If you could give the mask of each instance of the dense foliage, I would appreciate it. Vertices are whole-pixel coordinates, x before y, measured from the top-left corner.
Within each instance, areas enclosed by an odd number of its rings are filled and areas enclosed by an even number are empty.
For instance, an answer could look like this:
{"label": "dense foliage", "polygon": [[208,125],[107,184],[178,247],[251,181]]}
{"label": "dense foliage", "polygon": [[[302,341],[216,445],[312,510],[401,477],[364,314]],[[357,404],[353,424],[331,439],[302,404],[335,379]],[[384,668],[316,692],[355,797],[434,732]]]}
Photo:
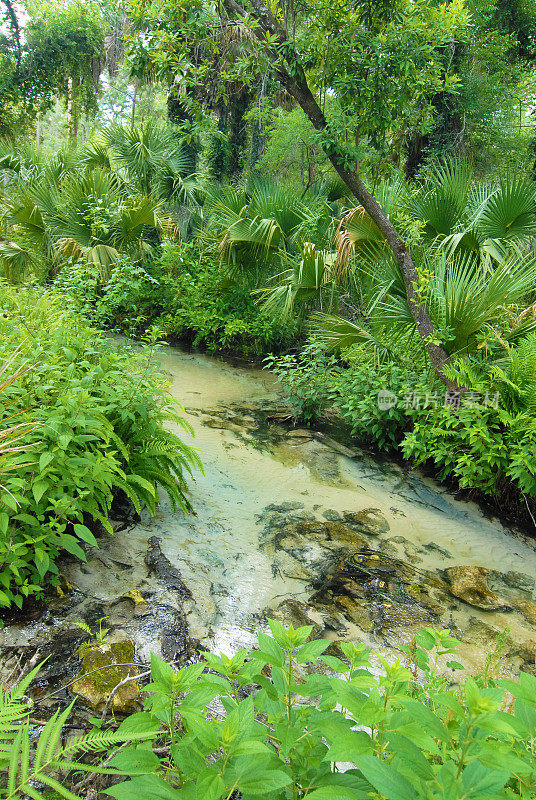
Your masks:
{"label": "dense foliage", "polygon": [[[191,431],[173,406],[149,348],[134,355],[97,332],[98,327],[155,342],[162,338],[216,351],[268,357],[296,417],[311,423],[326,415],[344,421],[350,434],[418,464],[432,465],[439,478],[494,497],[504,510],[526,507],[533,523],[536,515],[536,218],[534,81],[536,16],[533,0],[384,1],[343,6],[322,0],[264,3],[260,0],[129,0],[118,9],[104,1],[27,2],[23,26],[16,3],[5,0],[0,63],[0,264],[7,282],[0,287],[0,607],[18,606],[56,579],[60,552],[85,558],[84,547],[111,528],[110,513],[118,494],[154,513],[159,485],[182,510],[190,510],[184,478],[200,464],[196,452],[175,433]],[[104,771],[115,776],[107,792],[115,798],[323,800],[495,800],[536,795],[533,733],[536,722],[536,678],[522,672],[519,683],[497,680],[489,658],[484,674],[451,686],[456,641],[445,631],[420,631],[401,662],[390,663],[355,644],[309,641],[311,628],[285,630],[271,621],[272,637],[259,633],[259,649],[230,657],[210,655],[179,670],[153,656],[144,709],[111,731],[96,730],[76,742],[59,743],[69,708],[35,734],[24,697],[33,673],[12,693],[0,692],[0,767],[7,772],[6,797],[43,797],[42,786],[72,800],[67,773]],[[106,766],[89,764],[95,751],[105,751]]]}
{"label": "dense foliage", "polygon": [[154,512],[157,501],[157,484],[166,490],[172,503],[187,510],[185,475],[200,466],[196,452],[163,424],[174,423],[190,434],[189,425],[180,417],[166,391],[166,379],[155,366],[150,351],[135,356],[115,347],[68,310],[60,297],[31,290],[16,291],[3,284],[0,299],[0,363],[9,362],[8,374],[16,376],[2,390],[0,429],[11,429],[13,421],[22,426],[18,442],[22,451],[7,453],[9,469],[2,477],[0,495],[0,606],[21,605],[24,597],[43,591],[44,583],[57,575],[56,558],[62,550],[84,559],[83,542],[95,545],[94,526],[97,522],[112,534],[109,516],[114,495],[123,492],[139,511],[142,503]]}
{"label": "dense foliage", "polygon": [[[29,787],[35,778],[70,800],[77,797],[54,778],[54,770],[105,772],[130,776],[105,791],[119,800],[145,800],[148,796],[174,800],[226,800],[238,794],[244,800],[263,798],[267,800],[401,800],[530,798],[534,795],[536,766],[532,743],[536,711],[536,677],[522,672],[519,683],[494,677],[497,658],[491,653],[483,674],[454,687],[439,667],[461,668],[454,658],[457,641],[447,632],[428,628],[417,633],[404,659],[390,664],[381,655],[372,660],[366,647],[342,641],[336,654],[327,654],[328,640],[309,640],[312,627],[285,629],[273,619],[270,626],[273,636],[260,632],[258,649],[238,652],[233,658],[206,653],[204,660],[177,670],[154,655],[151,660],[151,677],[144,711],[129,716],[115,732],[95,731],[55,750],[70,709],[53,717],[36,741],[34,763],[30,763],[29,724],[21,693],[29,683],[2,697],[0,737],[9,741],[1,747],[0,764],[9,770],[8,798],[20,798],[25,791],[38,800],[43,796]],[[104,768],[77,763],[75,757],[107,748],[113,755]],[[135,741],[113,753],[114,744],[128,739]]]}
{"label": "dense foliage", "polygon": [[109,279],[104,281],[86,264],[65,267],[55,282],[56,288],[69,296],[75,308],[95,324],[137,336],[153,333],[168,340],[217,352],[225,352],[248,356],[259,356],[271,350],[278,351],[296,342],[300,335],[300,323],[290,318],[281,322],[259,308],[248,289],[227,278],[214,260],[200,254],[198,246],[167,243],[158,261],[135,265],[124,260],[112,267]]}
{"label": "dense foliage", "polygon": [[0,97],[2,101],[0,115],[0,135],[9,136],[33,125],[40,114],[44,114],[60,97],[64,102],[69,118],[69,130],[72,138],[76,140],[79,125],[83,115],[96,112],[99,83],[100,63],[103,59],[105,38],[102,10],[97,2],[70,0],[58,3],[49,3],[43,0],[27,3],[25,7],[26,23],[22,34],[21,13],[15,1],[7,0],[3,4],[7,12],[10,34],[2,36],[4,46],[0,63]]}
{"label": "dense foliage", "polygon": [[412,463],[431,465],[438,477],[466,489],[476,489],[499,502],[503,511],[514,509],[518,503],[522,506],[536,497],[536,418],[533,401],[536,342],[533,335],[522,344],[522,351],[511,347],[500,362],[490,365],[483,358],[470,367],[459,367],[465,383],[472,388],[460,396],[450,393],[423,369],[415,369],[419,359],[378,360],[364,345],[350,347],[343,363],[313,340],[299,356],[285,356],[270,360],[297,418],[310,421],[326,413],[343,420],[358,439],[390,452],[397,451]]}

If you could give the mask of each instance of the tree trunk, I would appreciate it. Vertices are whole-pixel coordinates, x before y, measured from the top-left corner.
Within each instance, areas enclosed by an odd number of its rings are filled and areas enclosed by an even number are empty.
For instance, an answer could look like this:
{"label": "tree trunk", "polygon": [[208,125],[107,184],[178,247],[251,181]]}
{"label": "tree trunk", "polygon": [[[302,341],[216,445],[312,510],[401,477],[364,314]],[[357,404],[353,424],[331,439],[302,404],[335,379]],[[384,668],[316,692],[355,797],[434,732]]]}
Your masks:
{"label": "tree trunk", "polygon": [[[434,325],[419,291],[419,277],[406,245],[393,224],[359,177],[358,172],[346,169],[342,164],[336,148],[327,146],[325,151],[334,169],[381,231],[389,246],[402,275],[410,310],[434,370],[449,390],[460,391],[460,387],[445,376],[443,369],[449,362],[449,356],[443,347],[435,342]],[[288,71],[282,66],[280,52],[274,47],[271,54],[275,64],[274,70],[277,80],[298,103],[316,130],[329,133],[329,126],[325,116],[308,84],[304,69],[297,55],[292,49],[285,30],[260,0],[251,0],[253,15],[259,25],[252,31],[262,44],[266,46],[265,33],[270,33],[284,49],[286,61],[291,64],[292,69]],[[247,17],[246,11],[234,0],[224,0],[228,9],[242,17]]]}

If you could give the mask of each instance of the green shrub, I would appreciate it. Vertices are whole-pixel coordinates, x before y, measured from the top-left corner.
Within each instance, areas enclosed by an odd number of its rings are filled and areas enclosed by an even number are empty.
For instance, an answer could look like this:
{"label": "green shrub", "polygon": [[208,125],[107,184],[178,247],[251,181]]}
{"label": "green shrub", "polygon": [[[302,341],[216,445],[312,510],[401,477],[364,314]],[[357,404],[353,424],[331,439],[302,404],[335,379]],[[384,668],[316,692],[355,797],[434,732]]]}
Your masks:
{"label": "green shrub", "polygon": [[[344,366],[314,343],[306,347],[299,356],[285,356],[268,361],[282,384],[286,397],[296,416],[308,422],[330,407],[361,441],[369,442],[381,449],[398,451],[415,465],[433,464],[440,480],[456,481],[462,488],[477,489],[491,496],[516,495],[536,499],[536,417],[531,407],[533,394],[525,401],[527,379],[524,373],[519,385],[514,382],[511,368],[491,368],[471,362],[457,371],[460,384],[469,388],[455,405],[445,405],[445,386],[399,362],[375,360],[366,349],[354,348],[348,363]],[[391,392],[396,403],[389,408],[378,406],[379,390]],[[513,366],[519,371],[519,359],[512,352]]]}
{"label": "green shrub", "polygon": [[[454,655],[457,643],[447,632],[425,629],[416,635],[415,646],[405,663],[390,663],[379,655],[380,668],[373,668],[368,652],[362,645],[340,642],[340,657],[325,654],[330,642],[323,640],[308,641],[312,627],[285,630],[278,622],[269,621],[273,637],[259,633],[259,650],[238,652],[233,658],[205,654],[206,662],[188,666],[178,671],[154,656],[151,662],[152,681],[144,712],[132,716],[119,732],[159,731],[165,748],[161,756],[145,745],[126,747],[112,759],[109,766],[131,772],[132,778],[106,791],[119,800],[136,800],[149,796],[193,800],[225,800],[238,795],[244,800],[260,797],[270,800],[366,800],[373,797],[389,800],[473,799],[482,798],[532,797],[536,784],[536,761],[532,746],[536,709],[536,677],[522,673],[520,683],[469,677],[461,687],[454,689],[438,669],[438,658]],[[505,689],[516,698],[511,714],[504,713],[509,704]],[[450,668],[459,668],[457,661],[449,660]],[[221,712],[212,700],[219,699]]]}
{"label": "green shrub", "polygon": [[176,407],[166,390],[166,380],[153,363],[150,351],[136,356],[118,350],[66,308],[62,298],[32,290],[13,290],[3,286],[0,301],[0,363],[13,358],[12,369],[22,368],[22,374],[3,391],[0,412],[0,429],[10,426],[12,419],[29,423],[33,426],[23,436],[24,452],[11,454],[11,469],[2,480],[0,499],[0,605],[21,604],[24,596],[41,591],[42,583],[56,574],[55,560],[62,549],[84,559],[81,543],[97,544],[86,523],[93,518],[111,532],[108,516],[114,495],[123,490],[138,510],[143,502],[153,513],[157,502],[156,484],[163,486],[173,503],[187,510],[184,475],[200,465],[195,451],[163,426],[172,420],[190,434],[190,428],[176,413]]}
{"label": "green shrub", "polygon": [[455,410],[442,406],[413,412],[413,429],[404,436],[400,446],[404,456],[416,464],[433,461],[440,479],[455,479],[462,488],[477,488],[488,494],[498,496],[511,482],[520,493],[536,499],[536,417],[526,412],[510,413],[500,408],[478,404],[463,404]]}
{"label": "green shrub", "polygon": [[131,336],[140,336],[173,304],[174,292],[171,279],[159,268],[158,264],[148,263],[142,266],[124,259],[111,267],[109,279],[104,282],[92,266],[79,262],[65,267],[55,281],[54,288],[70,297],[74,309],[83,315],[92,323],[102,328],[113,329]]}
{"label": "green shrub", "polygon": [[295,417],[309,423],[319,417],[333,401],[337,394],[336,386],[340,376],[340,369],[334,356],[327,355],[324,348],[313,341],[307,343],[299,355],[291,354],[278,357],[270,356],[264,362],[277,376],[282,389],[285,400],[291,408]]}
{"label": "green shrub", "polygon": [[79,263],[65,267],[55,282],[55,289],[67,295],[75,308],[94,324],[106,329],[114,329],[132,336],[140,336],[153,326],[172,340],[218,352],[229,352],[247,355],[261,355],[271,350],[278,351],[295,344],[300,338],[300,325],[296,320],[276,321],[255,303],[248,288],[229,281],[211,258],[201,256],[196,244],[180,245],[167,242],[163,248],[161,258],[153,263],[133,264],[123,260],[111,269],[109,280],[105,282],[85,264]]}
{"label": "green shrub", "polygon": [[[534,734],[536,722],[536,677],[522,672],[519,681],[495,679],[492,665],[500,657],[500,647],[488,657],[483,674],[454,685],[444,672],[464,668],[454,659],[458,642],[446,631],[427,628],[417,633],[403,660],[390,663],[378,654],[373,661],[363,645],[340,641],[337,655],[327,653],[330,641],[309,639],[313,626],[286,629],[273,619],[269,622],[273,637],[259,632],[259,649],[239,652],[232,657],[205,653],[204,660],[177,670],[153,654],[144,710],[130,715],[115,732],[95,730],[57,750],[49,741],[58,741],[70,709],[52,719],[34,744],[21,698],[28,685],[0,697],[8,711],[0,719],[0,737],[10,743],[0,749],[0,766],[12,776],[7,798],[42,797],[30,788],[35,777],[70,800],[78,798],[53,778],[54,769],[103,772],[130,776],[104,791],[118,800],[232,800],[257,800],[497,800],[535,797],[536,785]],[[85,752],[116,748],[117,742],[130,740],[100,767],[75,761]],[[1,725],[9,712],[11,725]]]}
{"label": "green shrub", "polygon": [[249,355],[261,355],[271,350],[280,350],[295,344],[301,331],[298,322],[291,320],[287,322],[276,321],[256,305],[248,288],[228,280],[215,260],[200,255],[195,245],[182,246],[169,244],[164,249],[161,263],[164,270],[173,276],[175,294],[171,312],[161,316],[160,322],[172,338],[214,351],[229,351]]}
{"label": "green shrub", "polygon": [[410,372],[401,365],[391,362],[378,362],[363,348],[353,347],[350,363],[344,363],[314,339],[304,347],[299,356],[291,355],[267,359],[265,363],[272,368],[281,383],[284,394],[296,417],[309,421],[319,416],[329,407],[333,407],[340,418],[349,423],[352,434],[383,449],[392,449],[398,446],[408,422],[401,403],[384,412],[378,405],[378,392],[386,389],[402,397],[409,387],[422,386],[424,381],[418,374]]}

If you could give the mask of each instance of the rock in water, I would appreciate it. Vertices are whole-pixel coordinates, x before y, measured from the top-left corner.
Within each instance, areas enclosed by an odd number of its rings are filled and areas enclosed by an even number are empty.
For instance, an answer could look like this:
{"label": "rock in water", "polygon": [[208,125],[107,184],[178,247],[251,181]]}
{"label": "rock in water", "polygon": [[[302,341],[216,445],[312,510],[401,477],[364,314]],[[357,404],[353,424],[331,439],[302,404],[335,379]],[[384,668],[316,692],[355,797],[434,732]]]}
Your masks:
{"label": "rock in water", "polygon": [[342,513],[344,522],[355,527],[364,534],[370,536],[377,536],[381,534],[388,533],[390,529],[386,519],[379,509],[373,508],[367,508],[357,512],[346,511]]}
{"label": "rock in water", "polygon": [[149,548],[145,558],[145,562],[150,571],[164,583],[166,587],[176,590],[181,598],[192,598],[192,594],[185,584],[179,571],[165,556],[160,548],[161,539],[153,535],[148,541]]}
{"label": "rock in water", "polygon": [[[72,691],[83,698],[90,705],[95,708],[107,702],[113,690],[127,677],[135,677],[138,673],[136,667],[132,665],[135,653],[135,647],[132,641],[127,641],[111,643],[83,644],[79,650],[82,661],[81,669],[77,679],[72,687]],[[125,712],[133,710],[139,697],[140,691],[137,680],[131,680],[114,693],[111,705],[115,711]]]}
{"label": "rock in water", "polygon": [[487,580],[489,570],[482,567],[464,566],[448,567],[445,571],[450,583],[449,590],[452,595],[477,608],[489,611],[508,610],[508,605],[488,587]]}

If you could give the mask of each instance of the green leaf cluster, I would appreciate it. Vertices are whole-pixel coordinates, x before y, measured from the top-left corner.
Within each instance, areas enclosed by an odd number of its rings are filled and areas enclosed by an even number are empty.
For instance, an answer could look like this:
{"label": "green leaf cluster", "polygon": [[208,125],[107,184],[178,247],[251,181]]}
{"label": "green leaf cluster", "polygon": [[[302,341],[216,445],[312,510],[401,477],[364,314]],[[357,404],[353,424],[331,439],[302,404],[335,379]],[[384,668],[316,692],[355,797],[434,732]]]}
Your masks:
{"label": "green leaf cluster", "polygon": [[328,640],[310,640],[311,627],[285,629],[278,621],[269,621],[272,636],[259,632],[257,649],[232,656],[207,654],[203,662],[176,670],[153,655],[151,663],[152,680],[144,711],[130,717],[124,725],[131,731],[146,731],[149,719],[159,727],[160,746],[157,753],[137,744],[121,750],[109,765],[131,773],[132,778],[106,791],[118,800],[143,800],[148,796],[172,800],[227,800],[238,795],[245,800],[297,800],[305,797],[314,800],[440,800],[497,800],[515,797],[532,798],[536,784],[536,763],[532,742],[536,710],[536,678],[522,672],[520,682],[504,681],[498,684],[481,676],[453,688],[438,668],[439,660],[455,653],[457,642],[447,631],[421,630],[405,663],[390,663],[378,655],[379,666],[373,668],[369,653],[363,646],[345,642],[339,643],[339,655],[328,654]]}
{"label": "green leaf cluster", "polygon": [[29,289],[18,292],[3,285],[0,300],[0,361],[13,357],[13,369],[21,368],[21,375],[1,392],[0,428],[9,427],[14,415],[19,423],[28,423],[28,429],[21,439],[24,450],[10,454],[10,470],[3,479],[0,494],[0,606],[21,605],[24,597],[39,591],[58,572],[54,561],[62,550],[85,560],[83,544],[98,545],[90,525],[98,521],[111,534],[109,515],[114,497],[122,491],[138,511],[145,504],[153,514],[158,500],[157,485],[166,491],[173,505],[187,510],[185,475],[200,467],[198,453],[163,425],[171,420],[189,436],[191,429],[179,414],[166,389],[166,380],[154,363],[151,350],[136,356],[113,346],[67,309],[61,297]]}

